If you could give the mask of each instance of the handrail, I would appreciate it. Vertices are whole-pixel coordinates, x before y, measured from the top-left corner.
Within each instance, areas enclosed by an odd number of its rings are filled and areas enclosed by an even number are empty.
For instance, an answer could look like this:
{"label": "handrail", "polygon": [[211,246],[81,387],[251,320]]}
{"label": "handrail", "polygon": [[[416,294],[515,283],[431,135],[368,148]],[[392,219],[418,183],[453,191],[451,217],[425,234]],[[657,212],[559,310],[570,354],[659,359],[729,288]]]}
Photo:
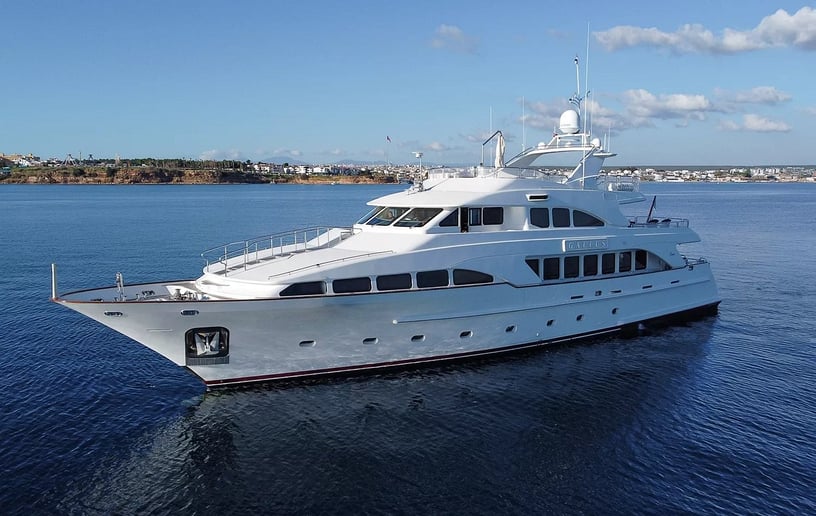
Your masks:
{"label": "handrail", "polygon": [[653,217],[651,219],[646,216],[636,216],[635,218],[630,220],[629,227],[662,227],[689,228],[689,219],[668,217],[658,219]]}
{"label": "handrail", "polygon": [[[288,255],[332,246],[354,234],[355,228],[329,227],[310,227],[257,237],[243,241],[237,241],[224,244],[207,249],[200,254],[206,263],[205,272],[223,273],[225,277],[230,270],[239,268],[246,270],[248,266],[265,260]],[[217,270],[210,267],[218,265]]]}

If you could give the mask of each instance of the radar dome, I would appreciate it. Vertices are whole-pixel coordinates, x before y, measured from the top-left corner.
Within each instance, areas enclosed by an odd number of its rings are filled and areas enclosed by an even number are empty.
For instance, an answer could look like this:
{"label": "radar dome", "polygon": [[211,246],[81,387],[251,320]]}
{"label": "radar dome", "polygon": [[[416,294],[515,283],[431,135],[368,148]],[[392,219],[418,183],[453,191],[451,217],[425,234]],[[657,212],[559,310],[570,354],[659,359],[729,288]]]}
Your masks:
{"label": "radar dome", "polygon": [[575,134],[579,131],[580,127],[579,122],[579,116],[577,112],[573,110],[567,110],[563,112],[560,118],[559,127],[560,131],[565,134]]}
{"label": "radar dome", "polygon": [[600,149],[601,147],[601,142],[599,138],[596,137],[591,140],[591,144],[595,147]]}

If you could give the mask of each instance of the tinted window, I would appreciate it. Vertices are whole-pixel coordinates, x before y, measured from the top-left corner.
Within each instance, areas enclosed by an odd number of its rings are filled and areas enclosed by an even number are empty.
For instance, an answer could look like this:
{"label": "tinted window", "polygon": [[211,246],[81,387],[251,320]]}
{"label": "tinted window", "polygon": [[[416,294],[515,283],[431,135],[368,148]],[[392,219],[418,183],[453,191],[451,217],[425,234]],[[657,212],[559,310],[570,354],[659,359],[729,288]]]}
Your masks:
{"label": "tinted window", "polygon": [[457,227],[459,223],[458,222],[458,210],[454,210],[439,223],[439,227]]}
{"label": "tinted window", "polygon": [[316,295],[321,295],[326,293],[326,287],[325,282],[319,281],[315,281],[313,282],[303,282],[290,285],[281,291],[280,296],[284,297],[289,296]]}
{"label": "tinted window", "polygon": [[530,221],[532,225],[543,228],[547,228],[550,226],[549,213],[549,208],[530,208]]}
{"label": "tinted window", "polygon": [[598,255],[588,255],[583,258],[584,263],[584,267],[583,276],[592,276],[597,275],[598,271]]}
{"label": "tinted window", "polygon": [[570,227],[570,210],[566,208],[553,208],[552,211],[553,227]]}
{"label": "tinted window", "polygon": [[543,260],[544,272],[544,279],[547,280],[560,279],[560,258],[546,258]]}
{"label": "tinted window", "polygon": [[395,224],[395,226],[404,227],[419,227],[424,225],[443,210],[440,208],[413,208]]}
{"label": "tinted window", "polygon": [[611,274],[615,272],[615,253],[607,253],[602,255],[602,274]]}
{"label": "tinted window", "polygon": [[358,220],[357,224],[362,224],[369,220],[373,215],[382,209],[383,208],[378,206],[373,208],[364,216]]}
{"label": "tinted window", "polygon": [[525,261],[530,268],[536,275],[540,277],[540,260],[536,258],[527,258]]}
{"label": "tinted window", "polygon": [[603,226],[604,222],[594,216],[582,211],[578,210],[573,210],[573,222],[574,226],[578,227],[582,227]]}
{"label": "tinted window", "polygon": [[482,224],[481,213],[481,208],[469,208],[469,226],[477,226]]}
{"label": "tinted window", "polygon": [[444,286],[448,286],[448,274],[447,270],[436,270],[432,271],[428,271],[418,272],[416,276],[418,288],[424,288]]}
{"label": "tinted window", "polygon": [[631,271],[631,252],[622,252],[619,256],[619,269],[618,267],[619,272],[626,272]]}
{"label": "tinted window", "polygon": [[564,278],[573,278],[578,277],[579,273],[579,256],[570,256],[564,258]]}
{"label": "tinted window", "polygon": [[369,277],[361,277],[355,278],[334,280],[332,283],[333,292],[338,293],[367,292],[371,290],[371,282]]}
{"label": "tinted window", "polygon": [[635,252],[635,266],[636,270],[641,270],[646,268],[647,262],[647,252],[644,250],[639,250]]}
{"label": "tinted window", "polygon": [[407,211],[408,211],[408,208],[398,207],[386,207],[381,210],[366,223],[370,225],[386,226],[389,225]]}
{"label": "tinted window", "polygon": [[483,223],[486,225],[499,225],[503,224],[503,207],[487,207],[483,209]]}
{"label": "tinted window", "polygon": [[480,284],[493,282],[493,278],[491,275],[476,271],[464,269],[454,269],[453,274],[453,281],[455,285]]}
{"label": "tinted window", "polygon": [[399,274],[378,276],[376,279],[377,289],[380,290],[388,290],[411,289],[411,274],[404,273],[406,274]]}

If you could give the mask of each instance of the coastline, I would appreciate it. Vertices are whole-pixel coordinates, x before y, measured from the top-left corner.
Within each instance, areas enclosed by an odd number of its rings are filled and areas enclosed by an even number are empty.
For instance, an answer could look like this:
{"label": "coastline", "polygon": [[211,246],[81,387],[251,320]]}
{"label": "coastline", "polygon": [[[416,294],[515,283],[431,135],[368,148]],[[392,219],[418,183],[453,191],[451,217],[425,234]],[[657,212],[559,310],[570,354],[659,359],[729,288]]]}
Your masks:
{"label": "coastline", "polygon": [[[239,169],[201,169],[142,166],[114,167],[98,166],[86,167],[71,166],[67,167],[23,167],[11,169],[0,175],[0,184],[52,184],[95,185],[156,184],[178,184],[182,185],[205,184],[312,184],[316,185],[333,184],[394,184],[400,181],[396,175],[379,172],[363,172],[356,174],[274,174],[244,171]],[[693,183],[756,183],[791,182],[814,183],[814,176],[795,176],[786,174],[779,177],[771,176],[747,177],[743,175],[729,175],[715,178],[659,179],[648,175],[640,178],[640,182]]]}
{"label": "coastline", "polygon": [[269,183],[294,184],[385,184],[398,182],[395,177],[382,174],[337,175],[306,175],[300,174],[272,175],[234,170],[202,170],[149,167],[125,167],[121,168],[103,167],[63,167],[59,168],[41,167],[12,169],[7,175],[0,175],[0,184],[73,184],[96,185],[145,184],[265,184]]}

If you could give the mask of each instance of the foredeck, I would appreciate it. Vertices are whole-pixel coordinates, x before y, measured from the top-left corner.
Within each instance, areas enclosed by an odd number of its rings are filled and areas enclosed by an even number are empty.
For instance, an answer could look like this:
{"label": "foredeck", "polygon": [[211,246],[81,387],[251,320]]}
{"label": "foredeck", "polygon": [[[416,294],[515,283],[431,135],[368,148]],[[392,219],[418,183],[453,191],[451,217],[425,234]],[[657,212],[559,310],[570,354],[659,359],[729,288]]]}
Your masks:
{"label": "foredeck", "polygon": [[284,259],[313,250],[330,248],[354,234],[354,228],[311,227],[309,228],[293,230],[220,245],[203,251],[201,255],[205,260],[204,273],[219,275],[225,277],[241,271],[245,271],[275,259]]}

